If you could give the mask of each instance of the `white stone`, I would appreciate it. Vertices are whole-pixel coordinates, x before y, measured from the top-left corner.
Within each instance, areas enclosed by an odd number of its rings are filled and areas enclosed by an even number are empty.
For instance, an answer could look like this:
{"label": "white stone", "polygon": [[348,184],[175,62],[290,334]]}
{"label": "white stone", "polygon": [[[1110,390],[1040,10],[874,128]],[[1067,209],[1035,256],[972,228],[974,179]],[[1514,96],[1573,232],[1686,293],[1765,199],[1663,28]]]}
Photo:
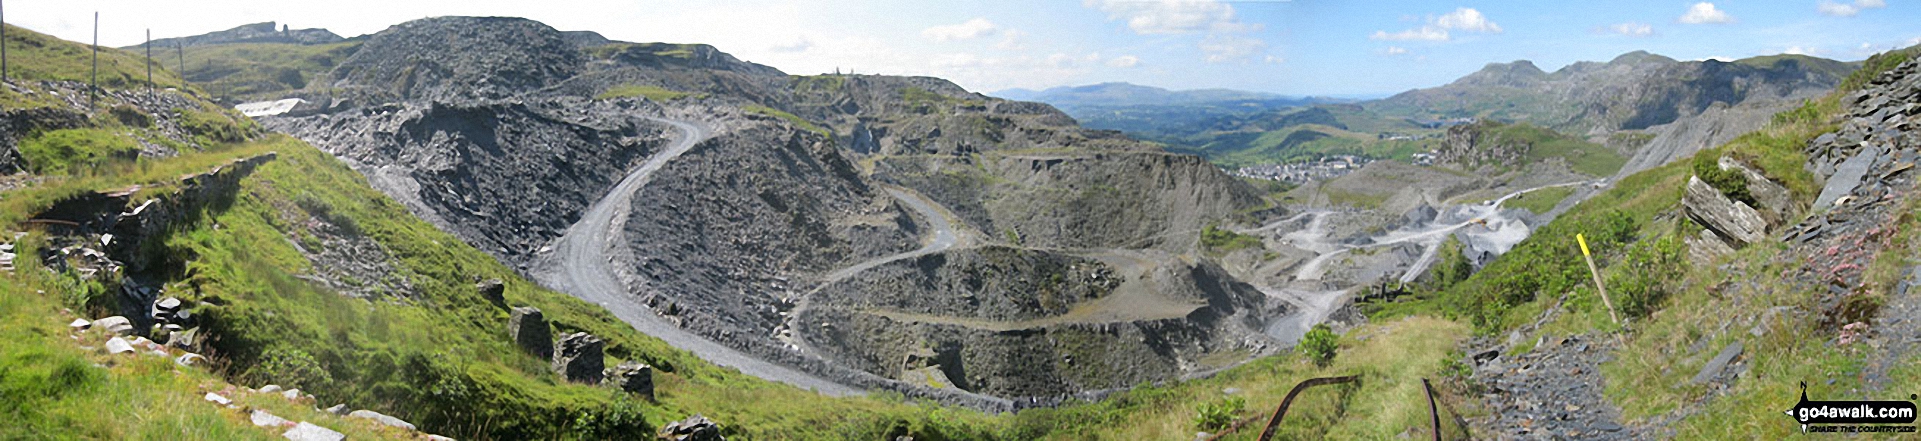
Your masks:
{"label": "white stone", "polygon": [[296,441],[341,441],[345,439],[345,435],[327,428],[302,421],[293,428],[282,434],[285,438]]}
{"label": "white stone", "polygon": [[133,345],[124,339],[119,337],[113,337],[106,342],[105,347],[109,354],[131,353],[135,351]]}
{"label": "white stone", "polygon": [[119,335],[129,335],[133,332],[133,327],[130,320],[121,316],[112,316],[93,321],[91,327],[103,329]]}
{"label": "white stone", "polygon": [[278,427],[287,425],[292,422],[262,410],[254,410],[250,416],[252,424],[263,427]]}
{"label": "white stone", "polygon": [[288,400],[298,400],[301,396],[301,391],[297,389],[290,389],[282,392],[283,397]]}
{"label": "white stone", "polygon": [[207,401],[220,405],[228,405],[233,402],[229,399],[216,393],[208,392],[203,398]]}
{"label": "white stone", "polygon": [[355,410],[347,415],[347,417],[369,419],[390,426],[411,430],[416,430],[415,426],[412,424],[400,419],[369,410]]}
{"label": "white stone", "polygon": [[194,365],[199,364],[205,361],[205,357],[198,354],[191,353],[187,353],[175,358],[174,362],[178,365],[185,367],[190,367]]}
{"label": "white stone", "polygon": [[270,384],[257,389],[259,393],[275,393],[279,392],[283,390],[281,386]]}
{"label": "white stone", "polygon": [[87,329],[91,327],[91,322],[84,319],[76,319],[68,325],[71,328],[82,330]]}

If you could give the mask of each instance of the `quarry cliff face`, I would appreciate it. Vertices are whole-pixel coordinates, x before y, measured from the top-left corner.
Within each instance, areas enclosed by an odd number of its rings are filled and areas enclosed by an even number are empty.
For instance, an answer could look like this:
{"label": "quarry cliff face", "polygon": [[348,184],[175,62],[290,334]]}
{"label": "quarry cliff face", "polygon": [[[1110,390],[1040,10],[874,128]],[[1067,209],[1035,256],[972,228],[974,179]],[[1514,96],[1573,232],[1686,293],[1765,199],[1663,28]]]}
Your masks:
{"label": "quarry cliff face", "polygon": [[[445,17],[408,22],[371,36],[361,48],[301,94],[316,102],[287,116],[266,119],[268,127],[300,137],[344,159],[416,214],[524,270],[631,170],[678,136],[649,117],[698,122],[714,133],[653,171],[623,210],[605,257],[632,302],[694,334],[779,363],[825,372],[848,362],[864,375],[837,371],[823,374],[903,391],[968,391],[1003,397],[1045,397],[1169,378],[1209,368],[1197,361],[1210,354],[1276,347],[1259,335],[1260,321],[1285,309],[1206,262],[1193,260],[1199,230],[1263,205],[1259,193],[1197,157],[1171,154],[1111,132],[1084,130],[1051,106],[984,97],[937,78],[860,75],[789,76],[702,45],[616,42],[520,19]],[[1046,321],[1018,332],[934,323],[910,323],[852,306],[880,302],[906,292],[937,296],[1012,296],[1001,305],[1046,304],[1022,314],[904,310],[997,322]],[[1053,281],[1099,265],[1109,250],[1153,250],[1135,274],[1101,282],[1165,306],[1084,317],[1076,310],[1110,297],[1094,286],[1075,288]],[[903,338],[956,335],[922,345],[960,359],[945,389],[902,373],[893,347],[874,344]],[[958,226],[944,231],[892,192],[921,195]],[[957,249],[901,260],[936,233],[969,238]],[[799,324],[814,319],[852,322],[837,335]],[[1126,352],[1141,360],[1113,373],[1100,360]],[[1009,355],[1079,358],[1080,362],[1041,364]],[[1122,343],[1134,349],[1105,355],[1095,349]],[[1074,335],[1081,343],[1064,346],[1053,335]],[[900,283],[920,287],[909,291],[878,288]],[[902,266],[930,265],[928,271],[901,271]],[[629,98],[618,90],[649,91]]]}

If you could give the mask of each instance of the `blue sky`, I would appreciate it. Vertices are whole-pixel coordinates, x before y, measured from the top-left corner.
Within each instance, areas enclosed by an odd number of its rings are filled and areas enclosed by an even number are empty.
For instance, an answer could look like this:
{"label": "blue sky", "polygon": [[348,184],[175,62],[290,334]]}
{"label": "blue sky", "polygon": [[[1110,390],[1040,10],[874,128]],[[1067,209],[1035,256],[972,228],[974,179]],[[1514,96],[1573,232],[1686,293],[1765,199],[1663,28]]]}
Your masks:
{"label": "blue sky", "polygon": [[918,2],[877,0],[571,1],[390,1],[334,0],[305,2],[70,0],[34,0],[7,4],[7,22],[77,41],[89,39],[91,11],[102,10],[102,44],[116,46],[138,44],[146,27],[157,37],[192,35],[260,21],[278,21],[298,27],[324,27],[346,36],[371,33],[406,20],[435,15],[510,15],[536,19],[563,30],[593,30],[621,40],[710,43],[741,57],[799,75],[849,69],[856,72],[940,76],[983,93],[1012,87],[1035,88],[1120,81],[1177,89],[1222,87],[1300,95],[1378,95],[1443,84],[1490,63],[1527,59],[1549,71],[1582,60],[1603,61],[1632,50],[1646,50],[1680,59],[1733,58],[1797,52],[1854,61],[1878,51],[1921,43],[1921,8],[1904,0],[1723,0],[1719,1],[1635,0],[1596,2],[1486,1],[1318,1],[1115,0]]}

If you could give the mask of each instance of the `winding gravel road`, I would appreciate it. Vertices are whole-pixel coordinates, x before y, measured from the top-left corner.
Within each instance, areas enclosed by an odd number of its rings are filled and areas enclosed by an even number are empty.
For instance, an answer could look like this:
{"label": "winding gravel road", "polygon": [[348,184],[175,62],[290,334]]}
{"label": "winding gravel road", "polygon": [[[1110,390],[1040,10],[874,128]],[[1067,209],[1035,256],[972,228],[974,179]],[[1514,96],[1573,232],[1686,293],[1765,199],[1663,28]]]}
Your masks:
{"label": "winding gravel road", "polygon": [[699,123],[649,117],[654,121],[670,125],[683,133],[679,140],[632,171],[604,197],[592,205],[541,257],[533,272],[535,279],[544,286],[602,306],[640,332],[662,339],[671,345],[691,352],[708,362],[736,369],[749,375],[835,396],[861,395],[863,390],[770,362],[691,333],[666,320],[638,302],[617,278],[609,264],[611,250],[618,245],[634,197],[650,179],[651,175],[670,161],[692,149],[699,142],[711,136],[709,129]]}
{"label": "winding gravel road", "polygon": [[925,219],[934,232],[923,247],[915,250],[873,259],[828,273],[821,284],[822,288],[850,276],[891,262],[940,252],[954,247],[960,243],[960,237],[947,217],[934,208],[934,204],[917,194],[894,188],[886,188],[886,192]]}

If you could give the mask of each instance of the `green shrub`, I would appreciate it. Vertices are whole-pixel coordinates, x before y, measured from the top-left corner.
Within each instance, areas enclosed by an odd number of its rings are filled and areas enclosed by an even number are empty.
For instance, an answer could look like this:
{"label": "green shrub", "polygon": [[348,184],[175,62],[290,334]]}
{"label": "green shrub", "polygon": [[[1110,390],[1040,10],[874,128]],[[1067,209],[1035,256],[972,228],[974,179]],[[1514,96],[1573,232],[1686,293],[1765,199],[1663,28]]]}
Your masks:
{"label": "green shrub", "polygon": [[1245,411],[1246,401],[1243,397],[1233,396],[1223,398],[1213,402],[1203,403],[1198,406],[1194,424],[1200,429],[1206,431],[1215,431],[1226,427],[1234,422],[1238,418],[1239,414]]}
{"label": "green shrub", "polygon": [[1745,176],[1740,171],[1729,169],[1722,169],[1718,164],[1720,155],[1718,150],[1709,150],[1696,155],[1693,160],[1693,171],[1703,182],[1718,190],[1729,199],[1742,202],[1752,206],[1756,204],[1755,200],[1748,189]]}
{"label": "green shrub", "polygon": [[1336,355],[1339,344],[1337,335],[1325,324],[1318,324],[1305,334],[1298,345],[1298,349],[1321,367],[1327,367]]}
{"label": "green shrub", "polygon": [[1685,274],[1685,252],[1682,242],[1673,235],[1668,235],[1656,240],[1644,241],[1628,249],[1625,259],[1608,269],[1607,286],[1621,313],[1632,318],[1646,317],[1659,308],[1660,304],[1677,289],[1675,282]]}
{"label": "green shrub", "polygon": [[276,346],[265,351],[262,355],[262,362],[254,371],[258,381],[264,384],[269,383],[310,390],[329,390],[333,379],[324,366],[311,355],[301,349],[282,346]]}

